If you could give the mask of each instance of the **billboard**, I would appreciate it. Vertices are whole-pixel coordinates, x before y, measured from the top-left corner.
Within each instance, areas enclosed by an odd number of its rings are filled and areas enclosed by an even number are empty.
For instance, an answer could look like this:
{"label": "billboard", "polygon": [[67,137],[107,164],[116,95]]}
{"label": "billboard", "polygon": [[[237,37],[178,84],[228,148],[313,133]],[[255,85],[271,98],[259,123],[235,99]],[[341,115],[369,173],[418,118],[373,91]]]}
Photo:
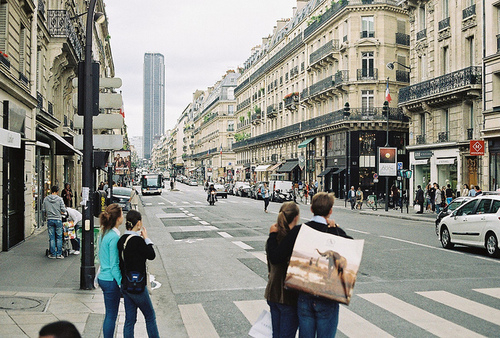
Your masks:
{"label": "billboard", "polygon": [[397,176],[397,147],[378,147],[378,166],[379,164],[378,172],[379,176]]}
{"label": "billboard", "polygon": [[121,150],[119,151],[115,151],[114,154],[114,160],[113,160],[115,168],[115,174],[120,175],[128,175],[130,174],[131,162],[131,154],[130,150]]}

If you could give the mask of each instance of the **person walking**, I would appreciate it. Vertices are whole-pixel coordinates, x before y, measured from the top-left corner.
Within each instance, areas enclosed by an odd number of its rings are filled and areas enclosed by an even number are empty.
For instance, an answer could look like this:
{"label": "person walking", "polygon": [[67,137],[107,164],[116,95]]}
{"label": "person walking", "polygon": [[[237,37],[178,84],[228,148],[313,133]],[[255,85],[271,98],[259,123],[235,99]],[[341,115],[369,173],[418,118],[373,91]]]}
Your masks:
{"label": "person walking", "polygon": [[72,207],[73,192],[72,191],[71,186],[68,182],[67,184],[66,182],[65,187],[61,193],[61,196],[63,200],[66,207]]}
{"label": "person walking", "polygon": [[132,186],[131,197],[130,195],[129,201],[131,205],[132,210],[138,210],[139,196],[137,190],[133,187]]}
{"label": "person walking", "polygon": [[417,188],[415,203],[419,205],[421,210],[416,213],[421,214],[423,213],[424,203],[424,192],[421,187],[421,185],[418,185]]}
{"label": "person walking", "polygon": [[105,210],[100,215],[101,233],[101,237],[99,245],[99,256],[100,270],[97,277],[98,283],[103,292],[105,307],[105,316],[103,324],[103,334],[104,338],[113,338],[120,301],[121,294],[120,289],[121,281],[122,277],[119,264],[119,256],[117,244],[120,238],[120,232],[118,228],[124,220],[122,209],[115,203],[107,206]]}
{"label": "person walking", "polygon": [[266,244],[266,248],[268,271],[268,281],[265,292],[265,297],[270,308],[271,313],[273,337],[294,338],[298,327],[297,302],[298,294],[293,290],[283,288],[291,253],[290,248],[283,248],[279,246],[282,241],[298,223],[300,210],[297,204],[293,202],[286,202],[282,204],[279,212],[277,222],[271,226],[269,237]]}
{"label": "person walking", "polygon": [[266,183],[264,183],[262,189],[261,194],[264,201],[264,210],[267,214],[268,212],[267,207],[268,209],[269,201],[270,197],[269,188],[268,188]]}
{"label": "person walking", "polygon": [[[146,279],[146,260],[155,260],[155,254],[153,243],[149,238],[145,227],[143,226],[141,214],[135,210],[130,210],[126,217],[126,230],[118,242],[118,247],[120,262],[120,268],[123,281],[127,276],[127,272],[132,271],[140,273]],[[141,293],[136,293],[128,292],[122,285],[122,290],[125,308],[125,322],[123,332],[123,338],[134,337],[134,329],[137,318],[137,309],[140,309],[145,318],[148,337],[159,337],[155,313],[146,285]]]}
{"label": "person walking", "polygon": [[475,187],[474,185],[471,185],[471,187],[469,191],[468,196],[474,197],[476,196],[476,192]]}
{"label": "person walking", "polygon": [[436,183],[434,183],[435,193],[435,202],[436,214],[438,214],[439,215],[442,203],[443,203],[443,199],[442,192],[440,189],[438,184]]}
{"label": "person walking", "polygon": [[72,254],[76,255],[80,254],[80,240],[77,236],[78,229],[79,229],[81,225],[82,215],[78,210],[68,207],[67,210],[68,216],[69,214],[69,219],[73,221],[75,229],[75,237],[76,238],[72,239],[71,238],[72,250],[70,250],[70,254]]}
{"label": "person walking", "polygon": [[469,194],[469,186],[466,184],[464,184],[463,187],[461,194],[461,196],[468,196]]}
{"label": "person walking", "polygon": [[348,198],[350,202],[351,206],[351,210],[354,210],[356,202],[356,192],[354,186],[351,186],[351,188],[348,193]]}
{"label": "person walking", "polygon": [[46,197],[45,198],[42,205],[42,212],[45,216],[47,220],[47,226],[49,238],[49,253],[48,257],[52,259],[63,259],[62,250],[62,240],[63,232],[62,215],[66,214],[67,210],[62,198],[58,196],[59,188],[56,186],[51,186],[51,194]]}
{"label": "person walking", "polygon": [[357,209],[361,210],[362,208],[363,201],[364,197],[363,192],[361,189],[361,187],[358,187],[358,190],[356,192],[356,209]]}
{"label": "person walking", "polygon": [[[445,191],[446,200],[447,204],[450,204],[453,199],[453,191],[450,184],[447,184],[447,187]],[[477,195],[477,190],[476,193]]]}
{"label": "person walking", "polygon": [[475,196],[481,195],[482,193],[482,191],[479,186],[476,185],[475,188]]}

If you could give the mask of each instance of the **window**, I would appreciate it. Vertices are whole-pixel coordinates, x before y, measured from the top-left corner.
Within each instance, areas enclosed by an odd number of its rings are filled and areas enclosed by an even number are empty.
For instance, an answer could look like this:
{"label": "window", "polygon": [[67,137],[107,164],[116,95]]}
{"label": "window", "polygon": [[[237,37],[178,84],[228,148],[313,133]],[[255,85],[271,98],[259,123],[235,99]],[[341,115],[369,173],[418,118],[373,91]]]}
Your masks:
{"label": "window", "polygon": [[474,38],[473,36],[466,38],[467,42],[466,44],[467,48],[467,52],[468,56],[467,59],[469,67],[474,65]]}
{"label": "window", "polygon": [[234,106],[232,105],[228,105],[228,114],[230,115],[234,115]]}
{"label": "window", "polygon": [[422,30],[426,28],[426,18],[425,7],[423,6],[419,8],[419,14],[418,12],[419,18],[419,30]]}
{"label": "window", "polygon": [[449,17],[449,5],[448,0],[442,0],[442,7],[443,5],[442,11],[443,19],[445,19]]}
{"label": "window", "polygon": [[397,32],[399,33],[406,34],[406,21],[402,20],[398,20],[397,23]]}
{"label": "window", "polygon": [[468,202],[456,211],[456,215],[459,216],[463,216],[471,214],[476,204],[477,200],[473,200],[469,202]]}
{"label": "window", "polygon": [[491,213],[497,213],[497,212],[500,208],[500,201],[496,200],[494,200],[492,204],[492,206],[490,212]]}
{"label": "window", "polygon": [[374,37],[374,17],[372,16],[364,16],[366,17],[362,17],[362,27],[361,38]]}
{"label": "window", "polygon": [[426,130],[426,124],[425,113],[423,113],[420,115],[420,119],[421,135],[424,136],[425,136]]}
{"label": "window", "polygon": [[362,93],[362,111],[365,112],[371,110],[374,106],[374,91],[372,90],[363,90]]}
{"label": "window", "polygon": [[445,132],[449,133],[449,111],[448,109],[444,109],[443,121],[444,125]]}
{"label": "window", "polygon": [[448,73],[449,71],[449,48],[450,47],[446,46],[442,48],[442,67],[443,75]]}
{"label": "window", "polygon": [[363,52],[362,55],[362,77],[373,77],[374,75],[374,53],[372,52]]}
{"label": "window", "polygon": [[479,204],[476,210],[475,214],[480,214],[489,213],[492,200],[490,199],[482,199],[479,203]]}
{"label": "window", "polygon": [[346,42],[348,39],[348,21],[346,21],[348,20],[344,21],[343,26],[343,34],[344,34],[343,38],[343,42]]}

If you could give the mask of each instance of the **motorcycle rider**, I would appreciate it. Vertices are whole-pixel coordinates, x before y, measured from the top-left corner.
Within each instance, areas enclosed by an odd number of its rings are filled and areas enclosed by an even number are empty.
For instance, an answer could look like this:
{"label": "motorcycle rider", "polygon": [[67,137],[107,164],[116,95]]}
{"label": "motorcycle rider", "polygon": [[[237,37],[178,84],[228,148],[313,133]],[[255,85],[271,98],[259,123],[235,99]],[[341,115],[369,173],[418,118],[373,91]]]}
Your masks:
{"label": "motorcycle rider", "polygon": [[216,190],[215,188],[213,182],[209,187],[207,191],[208,192],[207,201],[210,202],[210,196],[213,190],[214,194],[214,198],[216,202],[217,200]]}

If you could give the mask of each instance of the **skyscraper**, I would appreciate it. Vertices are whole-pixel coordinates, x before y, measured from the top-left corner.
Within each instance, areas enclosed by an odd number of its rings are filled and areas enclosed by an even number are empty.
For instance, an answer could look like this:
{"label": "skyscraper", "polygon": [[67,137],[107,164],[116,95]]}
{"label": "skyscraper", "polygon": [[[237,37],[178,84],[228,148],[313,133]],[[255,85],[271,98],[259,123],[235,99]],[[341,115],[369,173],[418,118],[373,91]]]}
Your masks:
{"label": "skyscraper", "polygon": [[144,113],[143,144],[144,158],[150,159],[153,144],[164,134],[165,128],[165,73],[164,56],[159,53],[145,53],[144,58]]}

